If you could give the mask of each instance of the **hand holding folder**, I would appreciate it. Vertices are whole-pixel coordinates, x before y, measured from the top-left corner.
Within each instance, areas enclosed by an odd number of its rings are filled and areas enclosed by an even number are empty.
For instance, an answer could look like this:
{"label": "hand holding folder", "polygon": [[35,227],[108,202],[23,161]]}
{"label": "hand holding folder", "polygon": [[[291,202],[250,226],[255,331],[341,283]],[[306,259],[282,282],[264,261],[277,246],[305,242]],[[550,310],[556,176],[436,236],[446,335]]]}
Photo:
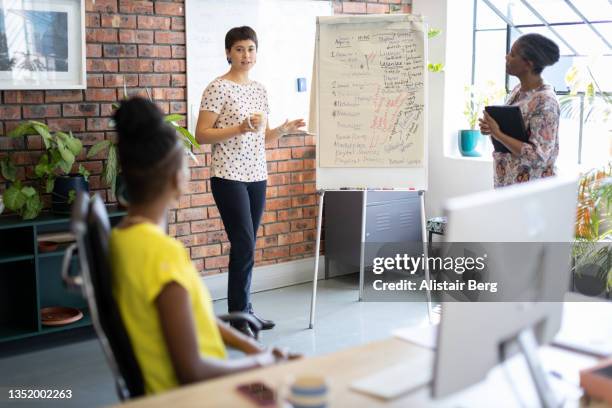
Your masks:
{"label": "hand holding folder", "polygon": [[[522,142],[528,142],[529,139],[520,109],[518,106],[506,105],[501,106],[486,106],[485,111],[498,123],[501,132]],[[495,152],[510,153],[510,151],[499,141],[492,137],[491,139],[494,146]]]}

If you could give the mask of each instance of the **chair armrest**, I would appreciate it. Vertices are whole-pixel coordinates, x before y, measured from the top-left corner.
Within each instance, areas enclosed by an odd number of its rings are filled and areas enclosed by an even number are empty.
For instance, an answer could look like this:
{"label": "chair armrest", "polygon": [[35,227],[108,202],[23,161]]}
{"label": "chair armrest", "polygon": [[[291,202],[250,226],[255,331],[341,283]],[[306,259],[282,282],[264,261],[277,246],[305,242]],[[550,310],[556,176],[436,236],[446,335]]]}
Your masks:
{"label": "chair armrest", "polygon": [[228,323],[235,322],[242,322],[246,321],[257,338],[259,333],[262,328],[262,324],[249,313],[241,312],[232,312],[227,314],[217,316],[220,320]]}

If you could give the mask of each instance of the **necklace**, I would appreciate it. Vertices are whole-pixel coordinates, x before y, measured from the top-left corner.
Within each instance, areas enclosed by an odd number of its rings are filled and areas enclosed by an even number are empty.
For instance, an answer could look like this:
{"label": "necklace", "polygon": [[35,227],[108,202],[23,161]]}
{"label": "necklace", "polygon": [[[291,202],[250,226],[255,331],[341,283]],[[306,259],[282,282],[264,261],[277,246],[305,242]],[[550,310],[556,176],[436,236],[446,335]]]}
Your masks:
{"label": "necklace", "polygon": [[146,217],[137,215],[131,215],[127,214],[122,221],[122,223],[128,224],[123,226],[129,226],[144,223],[156,224],[154,221]]}

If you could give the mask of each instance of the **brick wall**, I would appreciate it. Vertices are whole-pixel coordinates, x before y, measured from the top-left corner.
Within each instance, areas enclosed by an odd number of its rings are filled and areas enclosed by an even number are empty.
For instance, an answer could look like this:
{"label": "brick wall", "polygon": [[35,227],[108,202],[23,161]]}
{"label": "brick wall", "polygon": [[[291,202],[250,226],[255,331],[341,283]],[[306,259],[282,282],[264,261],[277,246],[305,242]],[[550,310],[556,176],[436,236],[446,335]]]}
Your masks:
{"label": "brick wall", "polygon": [[[54,130],[70,130],[81,139],[85,148],[78,160],[91,172],[90,188],[110,203],[116,200],[102,182],[100,176],[105,156],[101,154],[89,160],[85,157],[88,148],[99,141],[116,137],[110,122],[112,103],[122,98],[124,84],[130,95],[146,95],[146,88],[165,113],[186,113],[185,35],[184,5],[182,0],[165,1],[86,0],[87,90],[0,91],[0,135],[4,135],[24,119],[44,120]],[[316,230],[317,202],[315,192],[315,140],[312,136],[285,137],[269,147],[267,154],[269,175],[266,210],[258,234],[256,257],[257,266],[313,256]],[[168,213],[169,231],[187,246],[197,268],[205,275],[223,272],[227,268],[229,245],[210,191],[209,179],[210,147],[206,146],[196,152],[200,165],[191,164],[191,178],[188,191],[181,199],[179,205]],[[19,166],[18,177],[31,176],[41,153],[42,143],[38,136],[28,136],[24,141],[0,137],[0,157],[9,154]],[[377,1],[333,1],[335,13],[350,14],[410,12],[410,0],[381,0]]]}

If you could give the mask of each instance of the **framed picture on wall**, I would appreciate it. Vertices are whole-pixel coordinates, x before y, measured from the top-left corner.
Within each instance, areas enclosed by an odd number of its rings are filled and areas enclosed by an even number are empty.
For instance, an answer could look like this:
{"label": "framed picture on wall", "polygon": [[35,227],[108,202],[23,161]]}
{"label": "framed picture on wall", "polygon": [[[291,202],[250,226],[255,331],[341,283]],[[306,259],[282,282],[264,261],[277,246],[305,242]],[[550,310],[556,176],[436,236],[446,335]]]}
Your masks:
{"label": "framed picture on wall", "polygon": [[0,89],[86,89],[86,80],[85,8],[83,0],[0,0]]}

